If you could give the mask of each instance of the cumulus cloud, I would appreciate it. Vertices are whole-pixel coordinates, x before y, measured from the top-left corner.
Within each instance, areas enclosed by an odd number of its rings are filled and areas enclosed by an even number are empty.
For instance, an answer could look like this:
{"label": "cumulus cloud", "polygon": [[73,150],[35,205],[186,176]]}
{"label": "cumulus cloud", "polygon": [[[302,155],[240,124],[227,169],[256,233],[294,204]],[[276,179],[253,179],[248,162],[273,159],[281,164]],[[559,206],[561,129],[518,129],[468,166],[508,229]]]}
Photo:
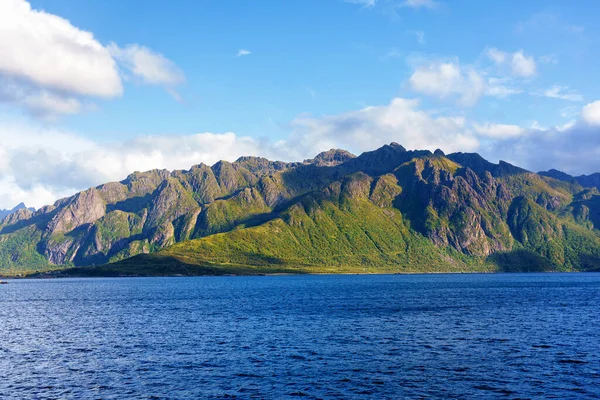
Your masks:
{"label": "cumulus cloud", "polygon": [[15,104],[24,108],[34,115],[45,118],[60,114],[74,114],[78,113],[82,110],[83,106],[79,100],[75,97],[64,94],[56,94],[55,92],[24,83],[18,83],[8,78],[0,78],[0,102],[5,102]]}
{"label": "cumulus cloud", "polygon": [[[533,171],[547,170],[553,168],[575,175],[600,172],[597,160],[600,158],[600,101],[596,101],[585,106],[581,111],[579,120],[572,120],[563,125],[546,128],[541,127],[536,121],[530,129],[512,125],[485,124],[481,125],[473,124],[476,133],[489,136],[492,140],[487,141],[481,140],[480,153],[491,161],[504,160]],[[575,117],[575,107],[571,106],[562,111],[564,117]]]}
{"label": "cumulus cloud", "polygon": [[451,97],[458,97],[460,103],[466,105],[472,105],[476,103],[480,96],[484,94],[485,88],[485,82],[483,78],[476,70],[471,67],[464,68],[457,62],[437,62],[424,66],[418,67],[409,79],[410,86],[414,91],[443,99]]}
{"label": "cumulus cloud", "polygon": [[583,109],[581,113],[582,120],[591,125],[600,125],[600,101],[596,101],[586,105]]}
{"label": "cumulus cloud", "polygon": [[0,71],[3,75],[23,78],[44,87],[85,95],[108,97],[119,96],[123,91],[116,66],[108,51],[94,38],[93,34],[76,28],[68,21],[58,16],[35,10],[25,0],[3,0],[0,5]]}
{"label": "cumulus cloud", "polygon": [[[505,64],[509,60],[512,75],[518,77],[531,77],[537,74],[537,66],[534,58],[525,54],[523,50],[512,53],[508,53],[493,47],[488,47],[484,52],[485,56],[496,64],[499,65]],[[543,62],[551,62],[551,60],[545,56],[546,58],[542,57]]]}
{"label": "cumulus cloud", "polygon": [[[416,56],[408,57],[407,62],[415,69],[408,81],[409,87],[416,92],[442,99],[458,100],[459,105],[472,106],[483,96],[504,98],[525,92],[526,86],[531,80],[527,79],[537,74],[537,67],[533,57],[525,54],[522,50],[512,53],[506,52],[493,47],[487,47],[481,54],[492,63],[482,64],[480,60],[472,64],[460,64],[457,58],[440,61]],[[558,98],[573,101],[581,101],[581,96],[567,87],[554,86],[545,91],[529,91],[529,94]]]}
{"label": "cumulus cloud", "polygon": [[115,45],[105,47],[89,32],[74,26],[67,20],[56,15],[33,9],[26,0],[1,0],[0,5],[0,85],[0,101],[21,107],[35,115],[44,117],[78,113],[89,108],[84,104],[95,98],[107,99],[122,96],[123,88],[117,61],[135,75],[140,77],[144,83],[170,85],[183,82],[183,74],[171,61],[143,46],[130,45],[122,49]]}
{"label": "cumulus cloud", "polygon": [[369,107],[331,116],[313,117],[305,116],[294,119],[290,124],[291,134],[285,141],[275,144],[275,149],[283,154],[287,154],[288,158],[299,160],[331,148],[344,148],[357,153],[394,141],[398,142],[409,148],[424,148],[432,150],[442,147],[451,151],[468,151],[478,148],[478,141],[466,128],[466,120],[461,116],[436,116],[419,108],[419,100],[396,98],[386,105]]}
{"label": "cumulus cloud", "polygon": [[493,160],[502,159],[533,171],[547,170],[551,168],[555,168],[574,175],[586,173],[600,172],[597,161],[600,156],[600,130],[596,127],[591,126],[581,122],[573,122],[564,126],[545,129],[530,129],[526,134],[500,141],[495,141],[483,146],[480,151],[483,156]]}
{"label": "cumulus cloud", "polygon": [[496,63],[500,64],[505,62],[507,58],[507,53],[500,50],[496,48],[488,48],[485,52],[485,53],[488,58]]}
{"label": "cumulus cloud", "polygon": [[513,75],[521,77],[530,77],[536,75],[536,64],[534,58],[530,56],[525,55],[522,50],[517,52],[513,53],[511,66]]}
{"label": "cumulus cloud", "polygon": [[75,27],[68,21],[55,15],[32,9],[29,3],[23,0],[3,0],[0,5],[0,75],[5,87],[0,95],[0,99],[6,102],[12,102],[39,113],[46,110],[51,113],[72,113],[80,110],[73,96],[87,96],[109,98],[122,95],[123,90],[116,64],[108,51],[94,38],[93,34]]}

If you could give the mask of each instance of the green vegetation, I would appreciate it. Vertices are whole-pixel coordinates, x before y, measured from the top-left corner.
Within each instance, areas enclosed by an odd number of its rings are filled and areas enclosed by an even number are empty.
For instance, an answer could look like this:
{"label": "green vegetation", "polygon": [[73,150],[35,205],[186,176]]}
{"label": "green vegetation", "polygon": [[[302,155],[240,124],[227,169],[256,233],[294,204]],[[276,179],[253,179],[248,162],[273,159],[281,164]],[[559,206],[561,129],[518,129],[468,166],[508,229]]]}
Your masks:
{"label": "green vegetation", "polygon": [[40,241],[41,237],[40,232],[33,227],[28,227],[17,231],[9,235],[0,235],[0,275],[13,276],[51,269],[47,259],[38,252],[35,245]]}
{"label": "green vegetation", "polygon": [[161,274],[162,268],[153,271],[152,265],[157,264],[169,266],[169,270],[182,274],[194,274],[200,271],[211,274],[302,273],[373,273],[450,271],[461,272],[492,269],[490,265],[476,265],[458,252],[437,247],[424,237],[412,234],[404,224],[400,212],[392,208],[379,208],[366,199],[358,200],[341,196],[338,201],[320,194],[306,196],[275,219],[259,226],[213,235],[197,240],[187,241],[170,247],[154,255],[134,257],[112,266],[101,267],[122,273],[141,274]]}
{"label": "green vegetation", "polygon": [[600,238],[582,227],[568,221],[562,221],[555,215],[550,213],[539,205],[523,197],[515,199],[509,211],[508,219],[512,234],[524,248],[546,259],[548,265],[552,270],[563,271],[592,269],[600,264]]}
{"label": "green vegetation", "polygon": [[303,163],[282,163],[254,157],[243,157],[233,163],[220,162],[211,167],[200,164],[187,171],[134,173],[121,183],[110,183],[63,200],[34,214],[25,211],[0,222],[0,276],[65,269],[56,275],[201,275],[287,273],[360,273],[568,271],[599,270],[600,264],[600,191],[583,187],[578,183],[537,175],[506,163],[492,164],[475,154],[409,151],[394,143],[356,157],[340,150],[331,150]]}

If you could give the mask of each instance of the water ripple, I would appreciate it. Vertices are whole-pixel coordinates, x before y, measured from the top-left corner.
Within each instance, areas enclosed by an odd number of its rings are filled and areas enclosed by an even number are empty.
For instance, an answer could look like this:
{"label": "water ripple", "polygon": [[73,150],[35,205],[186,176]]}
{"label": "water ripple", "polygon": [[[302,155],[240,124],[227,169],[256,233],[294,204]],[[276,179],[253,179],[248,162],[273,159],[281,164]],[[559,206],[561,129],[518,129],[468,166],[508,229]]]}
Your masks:
{"label": "water ripple", "polygon": [[134,398],[154,399],[343,398],[589,398],[600,398],[600,357],[598,305],[600,298],[600,274],[499,275],[238,277],[107,279],[17,280],[0,288],[0,398],[47,399],[111,399]]}

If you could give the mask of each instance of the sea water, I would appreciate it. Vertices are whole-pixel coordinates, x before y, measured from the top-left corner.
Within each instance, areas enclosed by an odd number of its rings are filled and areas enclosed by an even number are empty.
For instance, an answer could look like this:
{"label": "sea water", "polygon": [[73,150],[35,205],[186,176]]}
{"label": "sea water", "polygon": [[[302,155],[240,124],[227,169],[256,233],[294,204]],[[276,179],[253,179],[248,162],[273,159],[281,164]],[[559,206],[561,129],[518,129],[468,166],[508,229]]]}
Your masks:
{"label": "sea water", "polygon": [[484,398],[505,396],[509,398],[600,398],[600,274],[445,274],[441,275],[360,275],[233,277],[16,280],[0,287],[0,398],[99,398],[103,399],[144,398],[283,398],[301,396],[308,398]]}

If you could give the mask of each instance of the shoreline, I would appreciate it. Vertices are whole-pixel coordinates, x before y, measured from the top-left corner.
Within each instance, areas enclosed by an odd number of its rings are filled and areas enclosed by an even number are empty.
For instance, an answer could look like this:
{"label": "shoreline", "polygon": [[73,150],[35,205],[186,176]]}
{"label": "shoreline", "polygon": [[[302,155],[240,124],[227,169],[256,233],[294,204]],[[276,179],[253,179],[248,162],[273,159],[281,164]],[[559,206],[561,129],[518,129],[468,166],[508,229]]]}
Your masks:
{"label": "shoreline", "polygon": [[590,271],[510,271],[466,271],[454,272],[450,271],[428,272],[369,272],[365,273],[349,272],[329,273],[331,272],[321,273],[302,272],[294,273],[267,273],[245,274],[207,274],[189,275],[179,274],[157,275],[141,275],[126,274],[118,275],[114,274],[98,275],[87,275],[83,274],[77,275],[39,273],[25,276],[10,276],[0,275],[0,280],[43,280],[64,279],[97,278],[101,279],[112,278],[186,278],[209,277],[267,277],[290,276],[333,276],[392,275],[475,275],[534,274],[575,274],[600,273],[600,270],[592,270]]}

